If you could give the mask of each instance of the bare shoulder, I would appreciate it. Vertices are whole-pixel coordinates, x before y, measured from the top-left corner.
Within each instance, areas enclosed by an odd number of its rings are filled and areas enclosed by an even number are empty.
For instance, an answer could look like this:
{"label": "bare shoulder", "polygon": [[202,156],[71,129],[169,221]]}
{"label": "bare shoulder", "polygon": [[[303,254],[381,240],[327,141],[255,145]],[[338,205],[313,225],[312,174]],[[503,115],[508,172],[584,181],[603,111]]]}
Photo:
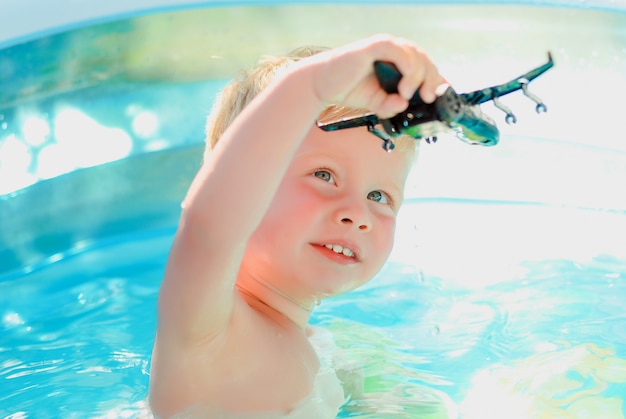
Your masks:
{"label": "bare shoulder", "polygon": [[[204,340],[192,340],[181,338],[180,334],[175,331],[176,325],[167,321],[171,316],[163,315],[165,325],[160,325],[156,337],[151,361],[149,399],[152,411],[160,417],[169,417],[180,412],[190,406],[201,404],[220,406],[220,387],[216,387],[214,383],[223,383],[224,377],[228,376],[227,371],[234,363],[234,359],[240,358],[246,360],[247,356],[239,356],[232,352],[232,348],[238,346],[236,337],[246,335],[245,331],[237,330],[249,323],[246,307],[235,300],[232,318],[236,320]],[[234,357],[231,361],[226,358],[229,353]],[[238,345],[242,347],[248,347],[248,345]]]}
{"label": "bare shoulder", "polygon": [[161,342],[158,335],[152,362],[150,390],[150,402],[153,410],[171,415],[186,407],[198,404],[236,410],[245,407],[262,410],[287,409],[310,393],[315,374],[319,367],[315,353],[311,352],[305,334],[290,334],[250,306],[237,294],[234,299],[234,308],[229,325],[211,339],[191,345],[172,345],[167,342]]}

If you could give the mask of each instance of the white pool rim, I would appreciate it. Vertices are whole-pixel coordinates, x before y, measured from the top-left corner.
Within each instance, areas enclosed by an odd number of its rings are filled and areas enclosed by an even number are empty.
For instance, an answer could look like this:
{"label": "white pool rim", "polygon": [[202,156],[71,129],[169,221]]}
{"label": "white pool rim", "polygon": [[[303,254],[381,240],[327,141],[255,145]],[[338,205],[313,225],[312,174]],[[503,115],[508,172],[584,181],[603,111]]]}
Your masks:
{"label": "white pool rim", "polygon": [[[83,0],[2,0],[0,7],[1,22],[0,27],[0,48],[2,48],[78,27],[115,20],[126,17],[151,13],[163,10],[215,6],[294,4],[303,2],[284,0],[176,0],[111,0],[105,1]],[[600,9],[626,12],[626,0],[620,0],[490,0],[482,0],[479,4],[519,4]],[[438,2],[431,0],[398,0],[393,4],[440,4],[444,3],[457,4],[477,4],[476,0],[459,0]],[[380,4],[380,1],[372,0],[345,0],[340,3]],[[304,3],[317,2],[309,0]],[[329,1],[318,1],[323,4]]]}

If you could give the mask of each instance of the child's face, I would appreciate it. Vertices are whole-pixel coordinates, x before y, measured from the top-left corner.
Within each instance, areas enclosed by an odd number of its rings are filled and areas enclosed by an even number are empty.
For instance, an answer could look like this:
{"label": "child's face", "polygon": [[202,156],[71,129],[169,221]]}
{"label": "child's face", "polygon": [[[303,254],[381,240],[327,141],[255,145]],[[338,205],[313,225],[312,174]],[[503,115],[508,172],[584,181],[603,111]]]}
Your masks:
{"label": "child's face", "polygon": [[249,241],[243,267],[249,274],[255,275],[297,298],[305,298],[314,295],[333,295],[358,287],[373,277],[385,262],[392,248],[397,212],[402,201],[405,182],[413,160],[413,151],[395,151],[388,153],[382,149],[381,142],[364,128],[327,132],[313,127],[299,149],[282,182],[264,219]]}

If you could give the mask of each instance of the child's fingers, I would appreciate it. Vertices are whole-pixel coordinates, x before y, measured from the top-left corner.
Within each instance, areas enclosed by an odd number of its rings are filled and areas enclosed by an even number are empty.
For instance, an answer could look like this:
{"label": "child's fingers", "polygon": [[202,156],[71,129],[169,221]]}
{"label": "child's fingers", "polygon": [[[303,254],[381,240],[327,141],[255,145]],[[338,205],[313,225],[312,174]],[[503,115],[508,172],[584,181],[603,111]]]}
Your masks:
{"label": "child's fingers", "polygon": [[408,100],[413,96],[415,92],[422,84],[427,73],[427,69],[425,65],[419,61],[417,57],[413,58],[414,64],[408,65],[408,69],[401,70],[402,78],[398,85],[398,91],[400,95]]}
{"label": "child's fingers", "polygon": [[[387,111],[401,112],[400,105],[412,97],[419,87],[422,99],[428,103],[433,102],[436,97],[435,90],[444,80],[439,74],[434,64],[426,53],[409,40],[382,34],[336,49],[321,56],[324,62],[332,64],[320,66],[323,75],[316,79],[324,81],[315,88],[319,98],[325,102],[346,104],[350,106],[364,106],[380,112],[379,106],[384,102],[383,108]],[[393,99],[386,100],[384,90],[376,91],[380,86],[373,75],[373,62],[378,60],[392,62],[402,74],[398,87],[398,95]],[[367,97],[367,103],[363,103],[363,97]],[[370,93],[377,93],[374,97]]]}
{"label": "child's fingers", "polygon": [[391,117],[401,112],[407,108],[408,104],[408,100],[396,93],[392,94],[388,94],[380,85],[373,73],[368,77],[372,80],[368,80],[368,91],[365,95],[367,102],[365,107],[374,112],[381,118],[386,118]]}
{"label": "child's fingers", "polygon": [[418,88],[420,89],[420,96],[427,103],[433,102],[436,98],[436,88],[446,81],[439,73],[435,65],[426,52],[422,50],[412,42],[402,38],[393,38],[385,39],[383,36],[383,44],[384,51],[380,51],[385,57],[383,58],[395,64],[398,69],[403,76],[398,85],[398,91],[401,96],[406,99],[410,99]]}
{"label": "child's fingers", "polygon": [[375,43],[375,52],[377,60],[392,62],[403,76],[398,87],[399,94],[406,99],[410,99],[417,88],[422,83],[425,72],[424,62],[427,58],[425,53],[418,48],[416,44],[403,38],[386,37],[382,35],[378,38],[379,42]]}
{"label": "child's fingers", "polygon": [[408,101],[399,95],[397,94],[391,94],[391,95],[382,92],[381,99],[378,104],[376,114],[379,118],[383,119],[390,118],[405,110],[408,105]]}
{"label": "child's fingers", "polygon": [[441,76],[433,63],[429,62],[427,66],[425,74],[422,85],[420,87],[420,97],[427,103],[432,103],[437,97],[443,93],[440,88],[443,84],[448,84],[445,78]]}
{"label": "child's fingers", "polygon": [[411,71],[409,66],[405,71],[398,87],[400,94],[405,98],[410,99],[416,90],[420,89],[420,97],[427,103],[432,103],[436,98],[436,90],[438,86],[445,82],[443,78],[439,73],[435,65],[425,52],[417,50],[412,54],[413,68]]}

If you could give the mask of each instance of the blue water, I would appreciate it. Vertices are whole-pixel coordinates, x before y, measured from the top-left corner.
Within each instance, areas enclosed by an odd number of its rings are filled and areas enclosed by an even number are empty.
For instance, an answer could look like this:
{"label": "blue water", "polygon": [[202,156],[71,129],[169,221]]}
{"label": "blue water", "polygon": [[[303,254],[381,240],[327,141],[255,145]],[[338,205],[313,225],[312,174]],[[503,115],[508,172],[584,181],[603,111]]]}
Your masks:
{"label": "blue water", "polygon": [[2,280],[0,284],[0,312],[2,316],[2,363],[0,372],[3,390],[0,399],[0,416],[23,412],[25,417],[92,417],[125,407],[145,397],[148,383],[148,366],[155,325],[155,302],[161,275],[171,235],[169,231],[140,236],[123,237],[113,241],[96,243],[80,252],[39,267],[29,274]]}
{"label": "blue water", "polygon": [[[452,272],[450,265],[468,263],[462,253],[484,253],[486,264],[501,252],[484,247],[496,240],[503,249],[515,245],[518,234],[488,233],[472,241],[478,249],[462,249],[468,236],[459,235],[460,244],[447,246],[445,261],[423,260],[426,246],[438,252],[435,235],[426,230],[420,235],[419,222],[408,251],[394,257],[371,283],[359,290],[324,302],[315,311],[312,323],[330,329],[339,347],[348,350],[352,361],[363,365],[367,393],[388,393],[390,397],[362,406],[355,402],[346,406],[341,416],[376,417],[377,412],[395,412],[393,417],[409,417],[423,411],[426,399],[440,405],[447,397],[466,410],[482,406],[483,416],[499,406],[491,398],[493,382],[510,397],[522,397],[533,409],[579,409],[577,403],[598,408],[626,394],[626,314],[622,308],[626,290],[626,265],[624,255],[613,255],[602,251],[602,226],[612,226],[615,233],[625,233],[626,214],[539,206],[497,205],[486,201],[413,201],[405,208],[408,216],[419,218],[432,214],[485,214],[476,224],[485,223],[496,211],[502,219],[516,218],[522,224],[539,217],[555,224],[584,219],[598,232],[597,237],[580,237],[577,259],[531,259],[532,240],[506,262],[487,270]],[[0,376],[3,391],[0,396],[0,417],[82,417],[138,415],[147,391],[151,345],[155,330],[157,294],[174,228],[134,232],[95,242],[34,266],[28,275],[21,272],[0,276],[1,353]],[[541,228],[530,226],[538,242],[562,240]],[[540,383],[531,383],[526,371],[542,374]],[[620,404],[610,417],[624,417],[624,407]],[[360,413],[351,413],[358,404]]]}

